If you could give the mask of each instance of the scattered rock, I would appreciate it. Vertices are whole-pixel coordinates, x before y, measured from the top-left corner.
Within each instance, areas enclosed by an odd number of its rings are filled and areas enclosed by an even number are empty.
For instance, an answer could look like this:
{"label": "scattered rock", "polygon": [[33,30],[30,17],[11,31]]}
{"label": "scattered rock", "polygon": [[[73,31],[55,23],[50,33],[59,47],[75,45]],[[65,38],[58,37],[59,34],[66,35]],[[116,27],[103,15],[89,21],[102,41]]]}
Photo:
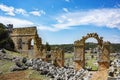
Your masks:
{"label": "scattered rock", "polygon": [[19,67],[17,66],[12,66],[10,69],[11,73],[13,71],[19,71],[28,69],[28,67],[26,66]]}
{"label": "scattered rock", "polygon": [[6,54],[0,51],[0,59],[1,61],[4,57],[5,55]]}
{"label": "scattered rock", "polygon": [[27,58],[25,57],[23,57],[22,62],[23,63],[25,64],[27,62]]}
{"label": "scattered rock", "polygon": [[0,75],[4,72],[0,71]]}
{"label": "scattered rock", "polygon": [[12,60],[14,62],[20,62],[21,60],[21,58],[19,57],[13,57]]}
{"label": "scattered rock", "polygon": [[30,59],[29,61],[28,59],[26,63],[25,64],[30,68],[28,69],[33,69],[38,71],[41,75],[45,75],[49,77],[53,78],[53,80],[83,80],[87,78],[88,80],[89,77],[85,74],[88,73],[87,70],[82,69],[78,71],[77,71],[70,67],[61,67],[63,68],[56,67],[51,63],[49,63],[45,62],[40,59]]}

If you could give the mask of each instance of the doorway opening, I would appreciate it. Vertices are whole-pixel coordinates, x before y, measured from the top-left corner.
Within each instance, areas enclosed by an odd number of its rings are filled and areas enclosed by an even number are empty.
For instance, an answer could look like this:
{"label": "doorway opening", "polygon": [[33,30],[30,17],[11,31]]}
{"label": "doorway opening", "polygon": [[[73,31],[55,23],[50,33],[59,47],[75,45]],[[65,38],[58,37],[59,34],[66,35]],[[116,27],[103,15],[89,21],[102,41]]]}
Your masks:
{"label": "doorway opening", "polygon": [[33,50],[34,48],[34,39],[30,39],[28,42],[28,50]]}
{"label": "doorway opening", "polygon": [[85,45],[85,67],[84,65],[85,69],[86,69],[90,71],[97,71],[98,69],[98,65],[99,67],[98,62],[98,57],[99,59],[98,52],[98,44],[96,43],[98,43],[96,39],[92,38],[90,38],[86,40]]}

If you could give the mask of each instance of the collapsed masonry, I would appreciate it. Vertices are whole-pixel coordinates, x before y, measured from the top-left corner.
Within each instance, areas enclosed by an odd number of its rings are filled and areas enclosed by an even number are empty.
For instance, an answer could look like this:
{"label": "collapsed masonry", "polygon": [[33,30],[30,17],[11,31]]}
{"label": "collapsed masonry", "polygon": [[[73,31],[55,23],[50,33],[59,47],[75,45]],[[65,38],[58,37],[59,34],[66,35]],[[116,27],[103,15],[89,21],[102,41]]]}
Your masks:
{"label": "collapsed masonry", "polygon": [[43,55],[41,58],[43,60],[47,62],[50,62],[56,66],[61,67],[65,66],[64,65],[64,51],[61,49],[57,47],[56,48],[50,51],[46,51],[45,49],[42,51]]}
{"label": "collapsed masonry", "polygon": [[96,33],[89,33],[85,36],[83,36],[81,40],[78,40],[74,42],[74,57],[75,67],[77,70],[81,70],[80,69],[85,67],[85,41],[89,38],[95,38],[98,42],[99,52],[100,50],[99,55],[98,63],[99,65],[98,70],[107,69],[109,68],[110,60],[109,55],[110,57],[110,42],[103,42],[102,38],[103,40],[103,38],[98,36],[98,34]]}
{"label": "collapsed masonry", "polygon": [[11,27],[11,30],[10,35],[15,45],[15,50],[21,53],[23,53],[27,55],[28,57],[30,55],[36,57],[40,57],[41,56],[41,52],[42,42],[41,38],[38,36],[36,27],[31,27],[17,28],[12,28],[12,26],[13,25],[9,24],[8,27]]}
{"label": "collapsed masonry", "polygon": [[36,58],[40,58],[44,60],[45,61],[53,61],[53,62],[56,66],[63,67],[64,65],[64,53],[62,49],[60,49],[56,48],[56,49],[50,52],[50,59],[48,53],[44,47],[43,49],[42,40],[39,36],[38,36],[36,27],[31,27],[17,28],[13,28],[13,26],[14,25],[10,24],[9,23],[8,28],[10,32],[10,35],[15,45],[15,50],[23,54],[27,55],[27,57]]}
{"label": "collapsed masonry", "polygon": [[[42,41],[40,37],[38,36],[36,27],[32,27],[16,28],[12,28],[12,25],[7,25],[10,27],[11,31],[10,35],[15,45],[15,49],[20,52],[23,53],[27,53],[25,54],[30,55],[36,57],[42,58],[47,61],[48,61],[49,58],[47,57],[46,53],[47,53],[45,49],[42,49]],[[109,67],[110,58],[109,60],[110,50],[110,42],[103,42],[102,37],[99,37],[97,33],[90,33],[88,34],[87,35],[82,37],[82,39],[74,42],[74,58],[75,66],[76,70],[80,70],[80,69],[85,67],[85,41],[89,38],[94,38],[98,41],[98,45],[101,52],[100,51],[98,63],[99,65],[99,70],[103,70],[101,69],[106,68],[108,69]],[[60,67],[64,66],[64,52],[61,50],[56,48],[54,51],[51,51],[51,56],[50,58],[53,62],[54,60],[55,65],[60,66]]]}

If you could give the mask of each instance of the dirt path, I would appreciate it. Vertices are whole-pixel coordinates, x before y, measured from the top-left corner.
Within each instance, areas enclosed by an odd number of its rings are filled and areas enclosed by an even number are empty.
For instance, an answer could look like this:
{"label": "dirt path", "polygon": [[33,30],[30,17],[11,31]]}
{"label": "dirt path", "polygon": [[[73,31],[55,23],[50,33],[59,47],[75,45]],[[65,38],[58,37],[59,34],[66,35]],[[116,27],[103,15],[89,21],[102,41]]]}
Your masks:
{"label": "dirt path", "polygon": [[94,73],[91,79],[92,80],[107,80],[108,73],[106,72],[108,72],[106,68],[105,70],[98,71]]}
{"label": "dirt path", "polygon": [[38,80],[36,79],[31,79],[27,76],[31,75],[27,72],[25,71],[18,71],[14,72],[1,75],[0,76],[0,80]]}

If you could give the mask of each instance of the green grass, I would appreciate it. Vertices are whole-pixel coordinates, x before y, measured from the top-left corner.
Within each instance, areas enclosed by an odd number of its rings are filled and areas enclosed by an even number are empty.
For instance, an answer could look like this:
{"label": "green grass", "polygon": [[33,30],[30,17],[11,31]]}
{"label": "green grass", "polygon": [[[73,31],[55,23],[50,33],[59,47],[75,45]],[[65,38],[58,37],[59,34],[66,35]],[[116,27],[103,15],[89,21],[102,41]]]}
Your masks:
{"label": "green grass", "polygon": [[[40,75],[38,71],[32,70],[28,70],[30,69],[23,71],[26,73],[25,77],[31,80],[50,80],[50,78],[45,76],[46,75]],[[0,72],[1,70],[3,74],[9,74],[10,72],[10,67],[14,65],[15,64],[11,61],[5,60],[0,60]],[[14,73],[13,71],[12,73]]]}
{"label": "green grass", "polygon": [[[68,59],[73,58],[74,55],[71,53],[65,53],[65,59]],[[64,64],[66,65],[64,66],[69,65],[73,65],[73,61],[71,61],[65,60]]]}
{"label": "green grass", "polygon": [[[95,61],[96,63],[96,58],[94,58],[96,57],[92,58],[86,61],[87,65],[84,66],[86,67],[90,66],[92,69],[93,70],[98,70],[98,66],[94,65]],[[86,53],[85,55],[85,59],[87,57],[91,57],[90,53]]]}
{"label": "green grass", "polygon": [[6,60],[0,60],[0,72],[1,70],[4,74],[5,73],[9,72],[11,66],[15,65],[14,64],[13,62]]}
{"label": "green grass", "polygon": [[71,53],[65,53],[65,58],[72,58],[73,56],[73,54]]}
{"label": "green grass", "polygon": [[[14,65],[15,63],[9,60],[0,60],[0,71],[2,71],[4,73],[10,72],[10,67]],[[22,57],[22,55],[16,52],[12,52],[12,51],[5,50],[6,53],[8,58],[12,59],[13,57],[17,56]]]}
{"label": "green grass", "polygon": [[19,57],[23,57],[23,55],[17,52],[9,51],[5,49],[5,51],[8,55],[9,54],[10,57],[19,56]]}
{"label": "green grass", "polygon": [[7,54],[9,54],[9,57],[15,57],[16,56],[29,58],[33,58],[33,56],[32,55],[28,55],[28,53],[23,53],[15,52],[4,49]]}
{"label": "green grass", "polygon": [[50,80],[50,78],[45,76],[46,75],[40,75],[38,71],[32,70],[27,70],[29,73],[29,77],[30,79],[41,80]]}
{"label": "green grass", "polygon": [[[97,70],[98,68],[99,67],[93,64],[96,60],[95,58],[91,59],[90,59],[85,62],[87,62],[87,66],[84,67],[91,66],[92,68],[92,70]],[[65,59],[73,58],[74,55],[71,53],[65,53]],[[65,64],[65,65],[69,65],[67,64],[72,65],[73,65],[73,62],[75,61],[70,61],[69,63],[66,59]],[[85,53],[85,59],[87,57],[91,57],[90,53]]]}
{"label": "green grass", "polygon": [[95,61],[94,57],[93,59],[88,60],[87,62],[87,66],[85,67],[90,66],[91,66],[92,70],[97,70],[99,68],[93,64]]}

